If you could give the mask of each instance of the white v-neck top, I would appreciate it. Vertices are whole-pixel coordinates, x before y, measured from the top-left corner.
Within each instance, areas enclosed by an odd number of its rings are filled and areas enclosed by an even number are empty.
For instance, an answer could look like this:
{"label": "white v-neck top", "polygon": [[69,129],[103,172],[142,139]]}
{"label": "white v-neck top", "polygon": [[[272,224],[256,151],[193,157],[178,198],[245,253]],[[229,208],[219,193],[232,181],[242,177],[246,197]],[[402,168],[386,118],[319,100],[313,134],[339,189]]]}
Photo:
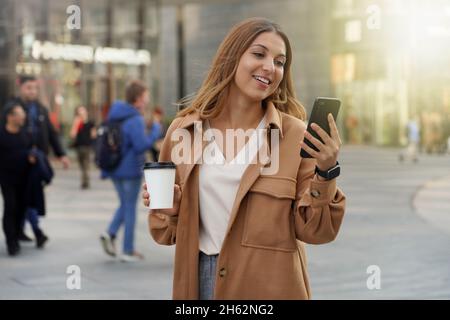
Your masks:
{"label": "white v-neck top", "polygon": [[199,195],[200,217],[199,242],[199,249],[204,253],[208,255],[219,254],[227,230],[233,204],[244,172],[248,166],[256,156],[264,138],[265,115],[254,132],[253,132],[248,141],[232,161],[226,163],[224,155],[218,146],[212,130],[208,130],[210,127],[208,121],[205,121],[205,136],[210,142],[205,148],[203,154],[203,162],[199,168]]}

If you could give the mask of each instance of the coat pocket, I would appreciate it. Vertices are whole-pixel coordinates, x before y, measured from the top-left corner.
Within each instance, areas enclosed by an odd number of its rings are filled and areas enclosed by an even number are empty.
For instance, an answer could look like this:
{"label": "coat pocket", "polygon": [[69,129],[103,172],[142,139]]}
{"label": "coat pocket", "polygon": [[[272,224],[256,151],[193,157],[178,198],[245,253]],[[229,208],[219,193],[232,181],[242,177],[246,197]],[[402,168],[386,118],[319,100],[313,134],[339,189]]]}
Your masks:
{"label": "coat pocket", "polygon": [[247,194],[247,206],[245,212],[245,221],[242,241],[242,245],[259,248],[291,252],[296,250],[296,243],[294,221],[292,206],[295,199],[296,185],[296,180],[288,177],[259,177]]}

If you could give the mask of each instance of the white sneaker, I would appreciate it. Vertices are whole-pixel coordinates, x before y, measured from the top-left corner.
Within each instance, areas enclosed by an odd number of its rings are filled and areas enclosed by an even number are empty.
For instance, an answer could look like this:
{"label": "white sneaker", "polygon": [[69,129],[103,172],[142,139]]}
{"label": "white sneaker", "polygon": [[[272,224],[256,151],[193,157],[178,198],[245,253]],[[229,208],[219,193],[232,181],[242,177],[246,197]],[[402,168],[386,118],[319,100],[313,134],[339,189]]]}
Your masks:
{"label": "white sneaker", "polygon": [[101,234],[100,238],[103,249],[105,252],[107,254],[114,257],[116,256],[116,250],[114,240],[107,232],[105,232]]}
{"label": "white sneaker", "polygon": [[144,256],[141,254],[137,252],[132,253],[134,254],[122,254],[120,258],[120,261],[125,262],[136,262],[140,261],[144,259]]}

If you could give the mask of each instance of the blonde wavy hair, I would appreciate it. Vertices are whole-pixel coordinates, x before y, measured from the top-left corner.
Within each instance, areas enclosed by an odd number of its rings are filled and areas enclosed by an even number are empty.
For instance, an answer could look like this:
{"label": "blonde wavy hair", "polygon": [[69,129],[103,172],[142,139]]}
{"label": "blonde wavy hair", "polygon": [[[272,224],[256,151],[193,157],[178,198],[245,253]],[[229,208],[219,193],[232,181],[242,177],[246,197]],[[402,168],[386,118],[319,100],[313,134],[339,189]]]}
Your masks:
{"label": "blonde wavy hair", "polygon": [[306,119],[306,113],[304,108],[301,103],[297,100],[291,75],[292,50],[287,36],[276,23],[264,18],[251,18],[243,21],[233,27],[222,42],[217,51],[207,75],[200,88],[196,94],[184,98],[179,101],[178,105],[187,107],[178,112],[177,117],[184,116],[195,111],[198,111],[202,119],[209,119],[218,116],[225,106],[229,88],[234,78],[241,57],[259,34],[266,32],[274,32],[282,38],[286,47],[286,61],[284,67],[284,74],[279,86],[272,95],[263,100],[263,106],[270,100],[274,105],[280,111],[298,118],[304,120]]}

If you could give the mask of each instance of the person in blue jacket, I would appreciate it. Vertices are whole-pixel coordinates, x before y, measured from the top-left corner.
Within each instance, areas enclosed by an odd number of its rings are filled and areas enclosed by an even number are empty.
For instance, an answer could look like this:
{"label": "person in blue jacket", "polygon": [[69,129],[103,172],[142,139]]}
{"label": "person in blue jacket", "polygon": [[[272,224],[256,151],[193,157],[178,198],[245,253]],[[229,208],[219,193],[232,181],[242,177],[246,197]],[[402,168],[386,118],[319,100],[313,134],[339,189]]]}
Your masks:
{"label": "person in blue jacket", "polygon": [[100,238],[104,251],[111,256],[116,256],[115,239],[120,227],[124,224],[124,230],[123,253],[120,260],[127,262],[137,261],[143,259],[143,255],[136,251],[134,247],[134,235],[136,215],[136,209],[137,199],[139,194],[143,172],[142,168],[145,161],[145,154],[152,146],[157,139],[161,138],[161,126],[153,127],[149,133],[145,133],[145,124],[142,114],[149,101],[149,92],[146,86],[140,81],[133,81],[126,87],[126,102],[122,101],[115,101],[112,105],[108,115],[108,121],[121,121],[122,145],[121,155],[122,155],[120,164],[112,171],[102,171],[102,178],[111,178],[120,200],[120,204],[113,217],[106,232],[102,233]]}

